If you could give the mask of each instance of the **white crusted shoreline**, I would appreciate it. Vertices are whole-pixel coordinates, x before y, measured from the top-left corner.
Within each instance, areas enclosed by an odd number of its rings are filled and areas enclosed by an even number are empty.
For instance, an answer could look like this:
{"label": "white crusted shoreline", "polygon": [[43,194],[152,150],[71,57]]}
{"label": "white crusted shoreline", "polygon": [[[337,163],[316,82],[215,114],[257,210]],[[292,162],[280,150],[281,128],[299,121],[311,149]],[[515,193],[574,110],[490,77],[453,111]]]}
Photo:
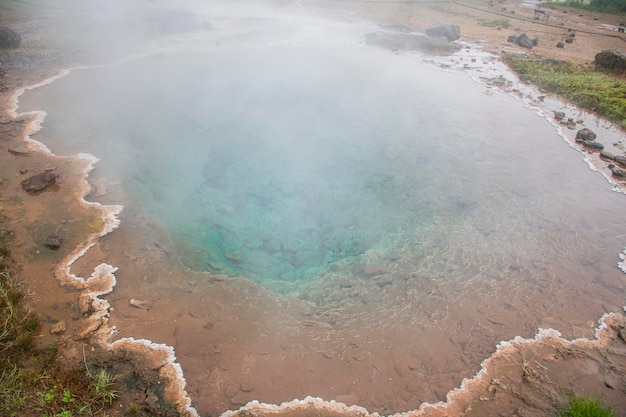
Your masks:
{"label": "white crusted shoreline", "polygon": [[[76,336],[80,339],[90,339],[105,349],[114,351],[119,350],[137,352],[159,360],[154,364],[159,370],[159,375],[169,384],[165,389],[166,399],[175,404],[182,415],[197,416],[197,411],[191,405],[191,400],[185,389],[186,384],[181,367],[177,362],[173,347],[142,339],[137,340],[131,337],[125,338],[111,342],[111,338],[114,332],[108,325],[111,306],[108,301],[100,297],[112,292],[117,282],[115,274],[118,268],[106,263],[97,266],[89,278],[80,277],[71,272],[72,265],[92,248],[100,238],[110,233],[118,227],[120,223],[118,216],[124,208],[120,205],[104,205],[94,202],[89,202],[85,198],[91,188],[86,179],[98,160],[95,156],[85,153],[72,156],[83,165],[83,176],[78,193],[80,203],[85,207],[99,210],[103,221],[102,230],[91,235],[60,262],[54,269],[55,278],[64,286],[82,290],[78,301],[79,309],[84,318]],[[40,130],[46,115],[45,111],[18,113],[19,98],[25,91],[47,85],[69,74],[73,69],[67,69],[39,83],[16,90],[10,97],[11,107],[7,113],[12,120],[25,119],[29,120],[24,135],[24,142],[41,152],[54,156],[51,150],[44,144],[29,137]]]}

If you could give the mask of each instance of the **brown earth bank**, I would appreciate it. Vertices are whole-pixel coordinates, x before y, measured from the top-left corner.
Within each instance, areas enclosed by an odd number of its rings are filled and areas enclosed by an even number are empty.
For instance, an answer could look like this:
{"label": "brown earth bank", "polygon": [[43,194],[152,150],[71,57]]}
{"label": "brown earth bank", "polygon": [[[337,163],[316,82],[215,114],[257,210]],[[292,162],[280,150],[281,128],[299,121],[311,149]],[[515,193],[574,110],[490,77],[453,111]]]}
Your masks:
{"label": "brown earth bank", "polygon": [[[462,39],[482,44],[487,51],[498,53],[509,51],[529,52],[585,64],[592,64],[596,54],[605,49],[615,48],[624,51],[626,47],[626,36],[616,30],[626,17],[608,13],[601,13],[561,6],[547,5],[532,1],[508,0],[474,0],[459,2],[412,2],[340,0],[308,0],[306,3],[320,7],[351,12],[363,18],[382,23],[400,25],[422,32],[431,26],[444,23],[454,24],[460,27]],[[538,38],[538,45],[529,50],[511,44],[508,40],[510,35],[520,35],[526,33],[531,39]],[[575,40],[571,43],[566,43],[566,38],[574,32]],[[536,15],[535,10],[542,10],[545,14]],[[556,46],[560,42],[564,43],[563,49]]]}
{"label": "brown earth bank", "polygon": [[[51,9],[26,10],[22,8],[1,6],[0,24],[16,30],[22,37],[21,47],[0,52],[0,101],[3,112],[0,122],[0,177],[3,181],[0,189],[2,228],[10,230],[13,236],[12,253],[19,276],[31,290],[30,302],[44,324],[39,344],[57,343],[68,365],[82,362],[84,351],[95,360],[121,371],[127,382],[120,404],[123,411],[132,403],[145,404],[147,412],[159,414],[166,381],[158,366],[150,365],[135,352],[108,353],[78,335],[85,329],[84,315],[79,306],[80,290],[61,286],[53,274],[59,263],[102,227],[101,210],[79,203],[87,162],[70,157],[53,156],[22,140],[32,129],[32,116],[11,117],[13,91],[44,81],[65,68],[104,62],[142,51],[150,40],[164,34],[147,23],[134,39],[116,38],[115,24],[128,24],[111,17],[106,26],[80,13],[71,16]],[[465,383],[469,390],[448,394],[449,406],[423,406],[408,415],[454,416],[548,416],[566,402],[565,395],[596,395],[615,408],[619,415],[626,415],[626,346],[623,317],[618,314],[607,319],[601,341],[572,343],[552,335],[544,335],[532,343],[519,340],[501,347],[499,353],[485,363],[479,379]],[[484,43],[486,49],[497,53],[508,50],[521,50],[507,42],[508,35],[525,33],[540,40],[533,52],[583,63],[591,62],[596,53],[607,48],[624,48],[622,39],[601,24],[616,26],[621,22],[619,16],[555,8],[547,20],[534,21],[534,6],[515,1],[426,4],[305,0],[304,5],[332,16],[373,20],[382,24],[405,25],[420,31],[435,23],[458,23],[463,39]],[[311,400],[287,405],[282,410],[252,405],[238,416],[275,414],[292,415],[364,415],[367,410]],[[148,245],[143,248],[146,258],[134,263],[132,274],[141,274],[148,285],[152,275],[149,257],[168,258],[168,245]],[[26,193],[20,184],[23,180],[42,172],[54,172],[57,187],[35,194]],[[81,276],[90,276],[90,261],[106,261],[110,241],[104,237],[76,267]],[[133,227],[154,229],[155,241],[167,241],[160,226],[148,218],[139,224],[115,231],[121,236],[133,234]],[[191,277],[182,284],[171,284],[171,290],[185,293],[191,287],[206,285]],[[224,393],[199,390],[192,395],[194,402],[203,403]],[[45,244],[47,237],[63,234],[63,243],[55,251]],[[569,34],[569,29],[577,31],[575,41],[561,49],[555,46]],[[509,19],[509,28],[499,28],[484,25],[488,20]],[[134,294],[125,292],[123,282],[111,298],[126,300]],[[63,334],[50,334],[52,324],[65,322],[67,329]],[[251,386],[263,385],[264,375],[249,375]],[[76,38],[72,34],[99,31],[103,36]],[[140,317],[147,309],[139,303],[132,314]],[[193,315],[192,306],[180,306],[181,314]],[[166,342],[176,347],[177,336],[175,332]],[[121,335],[132,335],[132,329],[120,329]],[[335,398],[352,405],[354,398]],[[224,323],[206,322],[219,329]],[[428,400],[436,402],[443,392]],[[259,290],[250,284],[250,294]],[[245,393],[245,387],[239,386],[236,391]],[[224,301],[232,295],[224,291]],[[114,194],[106,202],[115,201]],[[588,330],[584,335],[593,338]]]}

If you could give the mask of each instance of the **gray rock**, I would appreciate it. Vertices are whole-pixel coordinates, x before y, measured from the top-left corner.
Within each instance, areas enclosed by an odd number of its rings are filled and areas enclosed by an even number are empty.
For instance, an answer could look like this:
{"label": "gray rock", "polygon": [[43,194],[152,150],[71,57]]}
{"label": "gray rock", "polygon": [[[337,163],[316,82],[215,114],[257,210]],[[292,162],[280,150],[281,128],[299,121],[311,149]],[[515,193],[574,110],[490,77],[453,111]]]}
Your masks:
{"label": "gray rock", "polygon": [[565,117],[565,113],[561,111],[555,111],[554,114],[555,119],[558,121],[560,121],[564,119]]}
{"label": "gray rock", "polygon": [[603,149],[604,147],[604,145],[599,142],[595,141],[582,141],[583,146],[588,147],[594,149]]}
{"label": "gray rock", "polygon": [[594,61],[596,68],[606,69],[620,73],[626,73],[626,54],[616,49],[608,49],[601,52],[595,55],[595,59]]}
{"label": "gray rock", "polygon": [[564,46],[565,46],[563,42],[558,42],[556,45],[557,48],[564,48]]}
{"label": "gray rock", "polygon": [[429,36],[434,37],[444,37],[450,42],[460,39],[461,34],[459,25],[447,24],[440,24],[438,25],[432,26],[426,29],[425,33]]}
{"label": "gray rock", "polygon": [[615,156],[611,153],[605,150],[603,150],[600,154],[600,156],[606,159],[613,160],[615,159]]}
{"label": "gray rock", "polygon": [[21,182],[21,185],[24,190],[29,193],[36,193],[44,190],[49,187],[56,185],[56,179],[60,176],[50,171],[46,171],[35,175]]}
{"label": "gray rock", "polygon": [[626,156],[620,155],[613,157],[613,160],[620,165],[626,167]]}
{"label": "gray rock", "polygon": [[615,176],[624,177],[622,178],[626,177],[626,170],[616,167],[615,166],[612,170],[613,175]]}
{"label": "gray rock", "polygon": [[516,44],[521,47],[529,49],[532,49],[534,45],[538,45],[538,39],[532,39],[525,33],[518,36],[512,35],[508,36],[508,41]]}
{"label": "gray rock", "polygon": [[594,141],[596,139],[597,135],[591,129],[587,128],[581,128],[577,133],[575,138],[576,142],[590,141]]}

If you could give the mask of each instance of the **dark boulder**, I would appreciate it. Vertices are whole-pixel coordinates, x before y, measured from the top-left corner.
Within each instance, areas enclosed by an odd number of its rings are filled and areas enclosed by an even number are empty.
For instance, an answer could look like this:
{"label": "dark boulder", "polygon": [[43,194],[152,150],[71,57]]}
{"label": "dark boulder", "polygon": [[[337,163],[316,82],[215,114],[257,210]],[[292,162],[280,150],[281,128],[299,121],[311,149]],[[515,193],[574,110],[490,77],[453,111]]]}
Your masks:
{"label": "dark boulder", "polygon": [[565,44],[562,42],[558,42],[556,45],[557,48],[564,48]]}
{"label": "dark boulder", "polygon": [[0,26],[0,48],[16,48],[20,45],[21,41],[21,36],[17,33],[11,29],[6,27]]}
{"label": "dark boulder", "polygon": [[619,73],[626,73],[626,54],[618,50],[614,49],[608,49],[596,54],[594,62],[596,67],[600,69],[605,69],[618,72]]}
{"label": "dark boulder", "polygon": [[622,177],[626,177],[626,170],[617,167],[613,167],[612,172],[614,176]]}
{"label": "dark boulder", "polygon": [[601,157],[605,159],[612,160],[616,159],[615,158],[615,155],[605,150],[603,150],[600,154]]}
{"label": "dark boulder", "polygon": [[44,190],[49,187],[56,185],[56,179],[60,176],[50,171],[46,171],[35,175],[21,182],[21,185],[24,190],[29,193],[36,193]]}
{"label": "dark boulder", "polygon": [[530,49],[534,48],[532,47],[538,45],[538,38],[532,39],[526,34],[525,33],[518,36],[514,35],[510,35],[507,40],[509,42],[514,43],[521,47],[529,49]]}
{"label": "dark boulder", "polygon": [[604,150],[604,145],[599,142],[595,141],[582,141],[582,145],[589,148],[602,150],[603,148]]}
{"label": "dark boulder", "polygon": [[587,128],[581,128],[577,133],[575,138],[576,142],[590,141],[594,141],[596,139],[597,135],[591,129]]}
{"label": "dark boulder", "polygon": [[450,42],[454,41],[459,39],[461,35],[460,32],[460,28],[458,25],[448,24],[440,24],[438,25],[432,26],[426,29],[425,33],[429,36],[434,37],[444,37]]}

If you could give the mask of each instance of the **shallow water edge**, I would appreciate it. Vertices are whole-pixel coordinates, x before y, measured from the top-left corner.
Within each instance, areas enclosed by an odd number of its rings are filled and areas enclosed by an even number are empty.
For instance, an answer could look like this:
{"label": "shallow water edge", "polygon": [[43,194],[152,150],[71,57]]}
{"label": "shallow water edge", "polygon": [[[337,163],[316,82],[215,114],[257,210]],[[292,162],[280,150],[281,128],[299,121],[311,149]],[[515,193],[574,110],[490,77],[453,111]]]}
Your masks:
{"label": "shallow water edge", "polygon": [[[92,248],[100,238],[114,231],[120,225],[118,217],[124,207],[120,205],[105,205],[88,201],[84,198],[92,189],[86,179],[98,160],[95,156],[86,153],[73,156],[82,167],[83,179],[78,190],[74,190],[74,197],[85,207],[99,210],[102,222],[102,228],[88,237],[81,245],[77,247],[54,268],[54,276],[61,285],[81,291],[77,301],[82,318],[80,328],[75,336],[79,339],[89,339],[104,349],[137,352],[149,359],[159,371],[160,376],[170,385],[166,390],[168,396],[167,400],[177,405],[181,415],[199,415],[191,405],[191,400],[185,390],[185,382],[181,368],[178,364],[172,347],[146,340],[128,337],[112,341],[115,330],[108,325],[111,306],[102,296],[109,294],[114,290],[116,283],[115,273],[117,268],[106,263],[99,264],[88,278],[78,276],[71,271],[72,265]],[[32,150],[55,156],[46,145],[29,137],[40,130],[46,115],[45,111],[18,113],[19,98],[25,91],[43,86],[69,74],[77,68],[63,70],[62,72],[41,82],[15,91],[9,101],[13,105],[7,112],[9,117],[15,120],[19,118],[29,120],[24,136],[24,141]]]}

